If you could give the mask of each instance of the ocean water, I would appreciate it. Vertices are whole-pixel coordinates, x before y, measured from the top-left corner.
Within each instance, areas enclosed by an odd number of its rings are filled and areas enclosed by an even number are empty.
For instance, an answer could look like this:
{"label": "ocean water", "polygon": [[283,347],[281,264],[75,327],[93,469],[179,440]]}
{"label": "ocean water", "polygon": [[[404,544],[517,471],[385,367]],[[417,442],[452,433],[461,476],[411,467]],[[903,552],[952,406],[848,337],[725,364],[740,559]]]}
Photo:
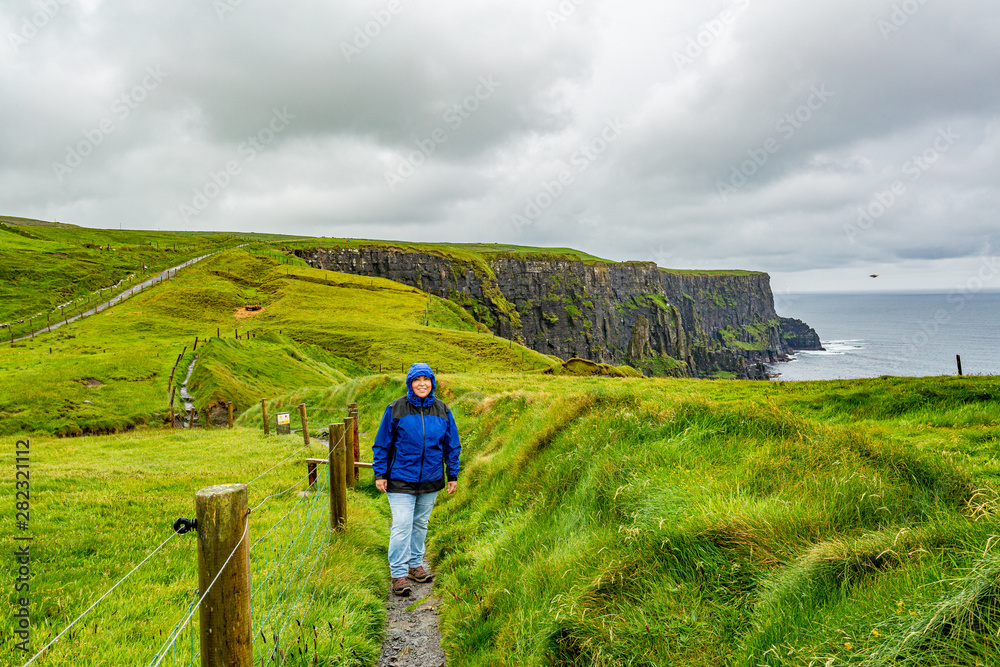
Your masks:
{"label": "ocean water", "polygon": [[776,298],[776,309],[779,315],[801,319],[816,330],[826,351],[797,351],[792,361],[768,365],[770,372],[780,374],[776,379],[788,381],[863,378],[885,375],[906,376],[957,375],[956,355],[960,355],[964,374],[1000,375],[1000,292],[963,293],[915,294],[822,294],[782,295]]}

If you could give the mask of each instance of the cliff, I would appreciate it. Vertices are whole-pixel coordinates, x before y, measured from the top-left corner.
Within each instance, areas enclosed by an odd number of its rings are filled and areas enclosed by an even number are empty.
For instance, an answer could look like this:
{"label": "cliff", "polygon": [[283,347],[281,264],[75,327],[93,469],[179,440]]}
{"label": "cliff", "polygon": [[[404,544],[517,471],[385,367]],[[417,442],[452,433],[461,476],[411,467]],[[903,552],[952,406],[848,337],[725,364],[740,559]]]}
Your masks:
{"label": "cliff", "polygon": [[819,347],[819,337],[801,321],[781,318],[775,313],[768,274],[752,272],[678,272],[661,269],[651,262],[625,262],[587,261],[570,257],[511,252],[451,253],[431,247],[425,249],[377,244],[343,245],[331,243],[331,247],[297,249],[293,252],[314,267],[353,274],[379,276],[416,287],[462,305],[497,335],[513,338],[538,351],[565,359],[576,357],[614,365],[627,364],[652,375],[765,378],[764,363],[782,360],[795,347]]}

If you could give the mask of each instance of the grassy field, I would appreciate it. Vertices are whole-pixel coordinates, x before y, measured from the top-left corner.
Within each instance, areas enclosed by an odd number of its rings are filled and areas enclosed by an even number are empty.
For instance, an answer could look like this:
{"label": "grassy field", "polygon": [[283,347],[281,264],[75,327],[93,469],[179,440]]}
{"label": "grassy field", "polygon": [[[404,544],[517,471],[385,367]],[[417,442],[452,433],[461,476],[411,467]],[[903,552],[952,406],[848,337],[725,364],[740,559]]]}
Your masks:
{"label": "grassy field", "polygon": [[[383,564],[388,531],[387,509],[373,499],[374,493],[351,492],[348,531],[331,540],[328,495],[325,490],[304,498],[298,494],[306,488],[304,457],[322,455],[321,444],[303,450],[300,437],[263,437],[256,429],[139,431],[125,434],[67,439],[31,438],[31,580],[32,648],[39,650],[171,535],[174,519],[194,516],[194,492],[212,484],[248,483],[250,518],[251,569],[255,626],[255,665],[271,653],[276,634],[290,665],[371,665],[378,654],[385,620]],[[50,666],[148,665],[192,607],[198,585],[196,535],[175,536],[34,664]],[[22,665],[31,655],[14,649],[13,626],[15,568],[5,567],[0,574],[8,610],[0,648],[0,665]],[[186,629],[163,664],[190,664],[192,636]],[[13,485],[5,485],[4,501],[13,506]],[[199,628],[197,611],[188,627]],[[270,472],[266,469],[292,456]]]}
{"label": "grassy field", "polygon": [[63,304],[74,313],[87,304],[94,305],[100,295],[106,297],[114,293],[109,289],[131,276],[150,276],[194,257],[236,245],[240,240],[232,235],[223,234],[198,236],[173,233],[100,230],[62,226],[23,225],[0,223],[0,324],[13,323],[16,338],[45,326],[47,312],[53,322],[59,320]]}
{"label": "grassy field", "polygon": [[[1000,564],[993,552],[998,532],[1000,379],[994,378],[881,379],[822,383],[770,383],[563,377],[512,373],[442,376],[437,393],[451,404],[464,437],[460,494],[442,498],[433,518],[428,548],[438,571],[444,636],[451,665],[985,665],[998,663]],[[302,475],[300,440],[259,435],[259,405],[245,412],[236,431],[140,431],[114,436],[32,440],[36,577],[38,637],[58,629],[163,538],[171,519],[191,514],[191,495],[203,485],[249,480],[289,453],[294,457],[251,492],[251,504],[292,484]],[[352,499],[352,531],[333,545],[317,601],[328,606],[318,618],[347,618],[326,643],[326,664],[371,664],[383,619],[387,509],[366,472]],[[193,577],[191,543],[177,537],[163,552],[165,564],[151,569],[136,583],[148,592],[139,606],[125,593],[74,637],[71,652],[81,664],[136,664],[183,613]],[[271,402],[276,409],[307,403],[314,431],[341,418],[348,402],[361,404],[362,458],[370,461],[370,446],[384,405],[404,391],[399,376],[375,375],[281,395]],[[276,519],[293,499],[280,497],[260,526]],[[131,647],[106,658],[111,647],[125,642]],[[156,621],[135,626],[154,608]]]}
{"label": "grassy field", "polygon": [[[176,369],[179,380],[197,353],[200,361],[190,381],[198,410],[217,402],[233,401],[238,412],[265,397],[308,386],[322,386],[372,372],[398,372],[417,355],[444,371],[502,372],[510,369],[543,370],[555,364],[551,358],[487,333],[455,304],[390,281],[337,274],[310,268],[299,262],[279,263],[269,245],[253,245],[247,248],[228,250],[179,272],[175,278],[156,286],[107,311],[10,346],[0,346],[0,371],[7,380],[0,388],[0,433],[42,433],[74,435],[123,431],[140,424],[167,425],[168,381],[179,354],[185,353]],[[262,304],[262,310],[248,312],[243,308],[250,303]]]}
{"label": "grassy field", "polygon": [[464,434],[464,493],[440,503],[431,550],[442,575],[443,622],[451,665],[1000,665],[1000,648],[994,639],[1000,627],[1000,557],[991,552],[998,538],[997,502],[1000,381],[995,378],[927,378],[796,384],[651,380],[532,380],[510,377],[508,382],[470,383],[452,389]]}

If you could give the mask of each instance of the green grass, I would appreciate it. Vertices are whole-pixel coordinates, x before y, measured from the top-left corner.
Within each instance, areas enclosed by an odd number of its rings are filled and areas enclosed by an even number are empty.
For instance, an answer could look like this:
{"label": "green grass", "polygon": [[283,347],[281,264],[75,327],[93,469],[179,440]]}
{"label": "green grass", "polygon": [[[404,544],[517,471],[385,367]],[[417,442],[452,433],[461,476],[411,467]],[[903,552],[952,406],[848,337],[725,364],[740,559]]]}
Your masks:
{"label": "green grass", "polygon": [[[957,445],[967,431],[1000,426],[1000,409],[994,400],[976,425],[943,427],[930,434],[898,415],[869,424],[828,424],[792,406],[803,399],[822,396],[822,385],[798,385],[779,391],[746,382],[717,385],[689,381],[555,380],[526,386],[513,376],[506,390],[465,382],[454,405],[464,430],[464,495],[442,500],[431,548],[439,569],[450,664],[469,665],[788,665],[809,664],[894,664],[896,657],[914,664],[995,664],[1000,654],[988,637],[1000,630],[995,600],[1000,588],[994,561],[982,553],[997,539],[996,451]],[[998,395],[1000,381],[968,378],[968,387],[937,379],[899,381],[940,395],[939,401],[915,408],[913,415],[936,409],[940,420],[963,424],[966,393]],[[952,441],[949,452],[940,448],[941,438]],[[885,393],[872,404],[894,402]]]}
{"label": "green grass", "polygon": [[[265,246],[225,251],[179,272],[176,277],[141,293],[110,310],[16,344],[0,346],[0,371],[8,380],[0,388],[0,433],[44,433],[72,435],[121,431],[143,424],[167,425],[169,375],[179,354],[187,348],[176,374],[179,383],[194,355],[195,337],[199,337],[199,360],[190,384],[197,408],[231,400],[239,413],[262,398],[309,386],[324,386],[370,372],[401,372],[416,360],[427,361],[443,372],[496,372],[510,369],[541,370],[554,365],[550,358],[484,331],[460,307],[391,281],[324,272],[299,264],[278,264]],[[250,317],[236,318],[247,303],[262,303],[263,309]]]}
{"label": "green grass", "polygon": [[[251,553],[252,587],[260,589],[253,603],[257,629],[266,631],[267,645],[257,636],[255,652],[265,651],[287,618],[280,646],[301,648],[301,636],[310,649],[286,665],[371,665],[378,655],[385,618],[383,564],[388,531],[388,511],[371,490],[351,491],[347,532],[333,537],[330,532],[327,493],[303,501],[296,494],[305,484],[283,494],[306,474],[302,459],[324,450],[318,445],[300,453],[302,439],[261,435],[255,430],[142,431],[118,435],[69,439],[31,438],[31,556],[32,646],[38,650],[169,536],[174,519],[194,516],[194,493],[213,484],[249,482],[288,455],[297,455],[248,486],[250,508],[277,493],[250,515],[249,540],[257,544]],[[146,665],[190,607],[198,585],[196,535],[176,536],[35,664],[54,665]],[[295,542],[309,502],[318,503],[307,524],[316,537],[308,554]],[[21,665],[31,656],[14,651],[9,625],[0,652],[2,664]],[[14,612],[14,567],[5,567],[2,576],[8,610]],[[275,606],[274,600],[286,585],[295,594],[289,603]],[[189,658],[190,633],[183,634],[177,657]],[[13,486],[9,484],[3,500],[13,506]],[[314,664],[314,641],[323,657]],[[278,569],[278,555],[288,553]],[[192,620],[197,631],[198,612]]]}
{"label": "green grass", "polygon": [[[1000,467],[993,444],[1000,427],[998,378],[925,378],[794,384],[552,376],[518,373],[485,375],[443,374],[437,393],[452,406],[463,437],[463,468],[458,495],[439,499],[428,544],[437,571],[449,665],[776,665],[821,664],[994,664],[1000,657],[990,637],[1000,629],[995,602],[1000,582],[991,548],[998,530],[996,489]],[[55,630],[154,541],[168,519],[189,514],[192,490],[219,481],[246,480],[299,446],[299,438],[261,438],[257,405],[242,414],[237,431],[151,432],[67,440],[37,439],[37,531],[51,536],[53,552],[40,560],[39,599],[45,599],[45,627]],[[378,641],[385,581],[386,508],[366,477],[353,502],[355,534],[336,553],[340,571],[316,598],[333,606],[322,618],[344,616],[344,646],[352,646],[349,664],[369,664]],[[307,403],[314,433],[342,417],[348,402],[361,404],[362,459],[370,461],[372,440],[384,405],[404,391],[400,376],[375,375],[282,394],[269,403],[275,411]],[[175,621],[190,592],[190,556],[179,541],[167,555],[172,566],[141,584],[162,596],[123,616],[130,621],[153,607],[164,610],[148,632]],[[74,655],[95,656],[126,637],[137,656],[145,648],[128,622],[104,640],[105,621],[95,621],[73,644]],[[124,506],[135,534],[102,529],[97,540],[80,523],[117,526]],[[302,461],[290,463],[262,496],[294,481]],[[291,343],[264,335],[251,342],[277,347]]]}
{"label": "green grass", "polygon": [[114,293],[108,289],[131,275],[150,276],[194,257],[236,244],[235,237],[228,235],[186,236],[170,233],[100,230],[79,228],[36,226],[13,227],[0,222],[0,323],[13,322],[16,337],[30,332],[29,319],[36,329],[46,326],[45,313],[50,313],[53,323],[61,318],[56,308],[69,302],[72,313],[96,302],[102,290],[104,298]]}

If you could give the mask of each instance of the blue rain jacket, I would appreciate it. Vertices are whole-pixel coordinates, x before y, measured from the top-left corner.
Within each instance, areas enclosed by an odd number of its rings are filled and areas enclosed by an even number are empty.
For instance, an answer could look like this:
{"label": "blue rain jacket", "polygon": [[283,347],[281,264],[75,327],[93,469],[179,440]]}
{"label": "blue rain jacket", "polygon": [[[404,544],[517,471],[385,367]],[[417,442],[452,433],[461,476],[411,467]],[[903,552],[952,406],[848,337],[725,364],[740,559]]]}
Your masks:
{"label": "blue rain jacket", "polygon": [[[388,479],[387,491],[416,494],[438,491],[444,488],[445,482],[457,480],[460,467],[460,442],[456,423],[447,405],[435,397],[436,381],[431,367],[425,363],[415,363],[410,368],[406,378],[407,395],[392,402],[386,408],[373,444],[373,468],[376,479]],[[419,376],[429,377],[432,382],[432,392],[422,400],[412,391],[412,381]]]}

